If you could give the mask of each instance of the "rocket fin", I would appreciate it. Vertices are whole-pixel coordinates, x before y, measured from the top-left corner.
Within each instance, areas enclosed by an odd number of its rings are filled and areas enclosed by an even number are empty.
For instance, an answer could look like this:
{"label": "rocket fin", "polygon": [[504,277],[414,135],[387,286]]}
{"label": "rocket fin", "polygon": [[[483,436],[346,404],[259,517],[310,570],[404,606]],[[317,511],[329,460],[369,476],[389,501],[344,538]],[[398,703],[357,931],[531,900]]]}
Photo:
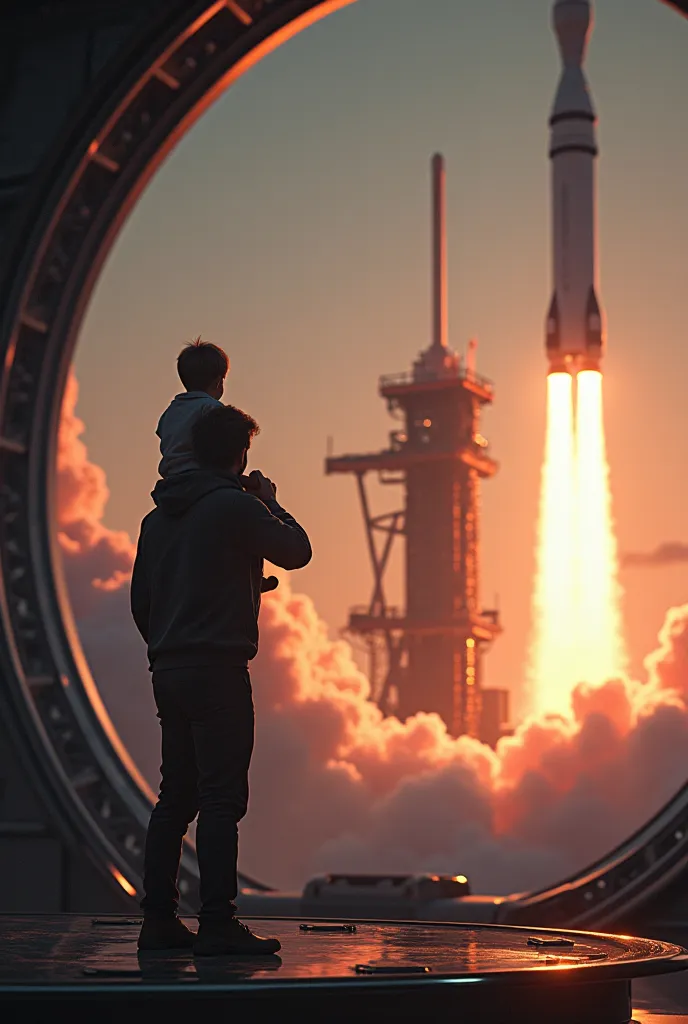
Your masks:
{"label": "rocket fin", "polygon": [[586,349],[596,354],[600,355],[604,347],[604,331],[602,315],[597,297],[593,285],[590,288],[586,310]]}
{"label": "rocket fin", "polygon": [[546,349],[549,354],[559,352],[561,346],[560,323],[560,318],[558,300],[556,292],[553,296],[547,318],[546,327]]}

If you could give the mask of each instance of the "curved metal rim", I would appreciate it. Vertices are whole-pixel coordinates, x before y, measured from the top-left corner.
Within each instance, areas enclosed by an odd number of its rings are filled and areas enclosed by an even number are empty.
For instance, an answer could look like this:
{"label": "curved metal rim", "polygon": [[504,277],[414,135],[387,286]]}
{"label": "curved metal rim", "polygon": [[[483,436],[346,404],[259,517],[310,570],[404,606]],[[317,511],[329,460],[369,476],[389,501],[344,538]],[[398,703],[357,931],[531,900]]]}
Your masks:
{"label": "curved metal rim", "polygon": [[[143,846],[151,795],[108,718],[83,656],[67,599],[53,525],[53,473],[57,425],[66,376],[85,306],[103,263],[129,211],[164,157],[213,100],[255,63],[298,31],[355,0],[196,0],[149,27],[116,65],[108,66],[88,107],[63,138],[30,200],[3,281],[3,318],[0,336],[4,366],[0,389],[0,620],[3,630],[0,667],[8,684],[4,710],[32,753],[33,780],[58,810],[64,836],[74,845],[86,836],[89,855],[114,883],[134,896],[141,886]],[[661,812],[632,837],[593,867],[543,892],[502,901],[499,920],[544,919],[580,923],[612,920],[620,907],[626,912],[688,864],[688,783]],[[196,896],[198,879],[194,856],[183,856],[180,887],[184,907]],[[245,877],[241,881],[255,889],[266,888]]]}

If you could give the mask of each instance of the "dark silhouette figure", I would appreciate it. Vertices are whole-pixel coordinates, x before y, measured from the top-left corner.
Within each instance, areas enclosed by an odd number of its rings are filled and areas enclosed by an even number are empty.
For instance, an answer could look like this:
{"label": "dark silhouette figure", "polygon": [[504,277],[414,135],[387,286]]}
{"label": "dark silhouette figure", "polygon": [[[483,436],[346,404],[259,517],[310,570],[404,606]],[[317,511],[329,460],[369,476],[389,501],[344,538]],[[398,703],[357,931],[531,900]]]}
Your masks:
{"label": "dark silhouette figure", "polygon": [[[195,422],[209,411],[220,407],[225,385],[225,380],[230,368],[229,357],[221,348],[198,337],[182,349],[177,360],[177,371],[185,391],[177,395],[160,417],[156,431],[160,441],[161,458],[158,469],[160,476],[165,479],[199,468],[193,449],[192,435]],[[277,577],[272,576],[261,581],[261,592],[270,592],[278,587]]]}
{"label": "dark silhouette figure", "polygon": [[156,433],[160,440],[161,459],[158,469],[160,476],[164,479],[199,467],[193,451],[192,434],[194,424],[202,414],[220,407],[224,391],[225,379],[229,371],[229,358],[223,350],[213,344],[202,341],[200,337],[182,349],[177,360],[177,372],[186,391],[176,395],[159,420]]}
{"label": "dark silhouette figure", "polygon": [[[230,953],[274,953],[281,947],[277,939],[260,939],[236,919],[238,823],[247,811],[248,773],[254,739],[254,713],[248,664],[258,651],[258,621],[264,558],[287,570],[305,567],[312,555],[306,531],[276,502],[276,487],[257,470],[245,478],[248,448],[259,427],[250,416],[231,406],[218,406],[197,419],[192,432],[194,456],[200,468],[159,480],[153,493],[156,508],[143,519],[131,584],[131,607],[136,624],[147,645],[155,698],[162,730],[161,794],[151,816],[145,851],[143,922],[139,949],[192,948],[197,956]],[[177,917],[179,895],[176,884],[183,837],[198,812],[197,844],[201,905],[196,938]]]}

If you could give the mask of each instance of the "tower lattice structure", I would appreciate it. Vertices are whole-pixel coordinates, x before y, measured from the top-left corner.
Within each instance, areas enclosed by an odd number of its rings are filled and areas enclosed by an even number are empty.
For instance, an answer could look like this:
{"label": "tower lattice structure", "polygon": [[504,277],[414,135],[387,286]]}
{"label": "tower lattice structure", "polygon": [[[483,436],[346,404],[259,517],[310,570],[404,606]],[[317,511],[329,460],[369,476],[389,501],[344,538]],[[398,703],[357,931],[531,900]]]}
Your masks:
{"label": "tower lattice structure", "polygon": [[[375,453],[328,456],[326,473],[352,473],[357,481],[373,572],[373,590],[368,606],[351,609],[347,632],[364,640],[368,650],[372,695],[385,712],[405,717],[419,711],[439,712],[453,735],[479,736],[481,709],[481,653],[500,631],[497,611],[482,611],[479,594],[480,514],[480,481],[498,470],[480,430],[480,411],[493,400],[493,384],[475,372],[473,343],[465,362],[448,348],[444,160],[437,154],[433,159],[433,338],[431,346],[420,355],[410,372],[380,378],[379,393],[404,426],[390,434],[388,447]],[[386,599],[385,576],[396,537],[405,541],[405,609],[391,608]],[[402,509],[380,515],[372,514],[365,481],[368,473],[377,473],[382,484],[403,485],[404,500]]]}

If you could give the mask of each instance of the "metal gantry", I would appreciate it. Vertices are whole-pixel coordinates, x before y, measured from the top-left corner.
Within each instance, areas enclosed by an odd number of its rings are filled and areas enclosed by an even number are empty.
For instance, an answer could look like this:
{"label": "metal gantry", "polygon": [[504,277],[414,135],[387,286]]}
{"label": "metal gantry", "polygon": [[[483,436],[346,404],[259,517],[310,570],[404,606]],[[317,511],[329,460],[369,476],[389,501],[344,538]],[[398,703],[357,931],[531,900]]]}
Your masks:
{"label": "metal gantry", "polygon": [[[373,575],[373,590],[368,606],[351,610],[347,632],[362,638],[368,649],[372,696],[384,711],[404,717],[417,711],[438,711],[453,734],[480,735],[480,650],[500,632],[496,612],[484,613],[479,606],[479,480],[491,477],[497,469],[480,432],[480,412],[493,398],[493,385],[474,371],[475,345],[471,345],[465,364],[448,346],[445,204],[445,174],[443,157],[433,157],[433,338],[410,372],[383,377],[378,390],[391,412],[403,421],[403,429],[391,432],[387,449],[374,453],[328,457],[326,473],[351,473],[356,477]],[[396,536],[405,539],[405,611],[400,611],[386,603],[385,575]],[[405,495],[403,510],[373,516],[364,482],[367,473],[376,472],[381,483],[403,485]]]}

